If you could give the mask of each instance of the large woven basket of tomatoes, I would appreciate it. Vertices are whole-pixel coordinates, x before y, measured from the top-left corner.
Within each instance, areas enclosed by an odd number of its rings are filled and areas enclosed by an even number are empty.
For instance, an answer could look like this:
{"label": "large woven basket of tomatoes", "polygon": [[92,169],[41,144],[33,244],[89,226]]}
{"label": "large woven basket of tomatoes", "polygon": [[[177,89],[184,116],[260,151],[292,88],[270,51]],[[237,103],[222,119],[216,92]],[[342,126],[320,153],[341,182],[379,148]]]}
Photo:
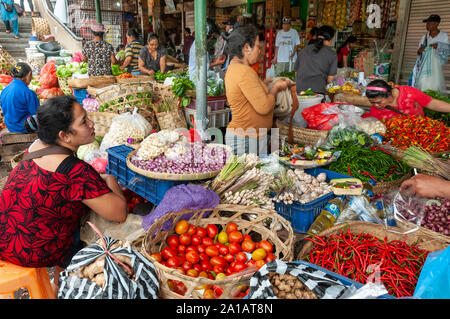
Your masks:
{"label": "large woven basket of tomatoes", "polygon": [[160,283],[160,297],[168,299],[181,299],[185,298],[202,299],[220,299],[243,298],[248,292],[250,278],[256,271],[266,263],[275,259],[286,261],[293,261],[294,233],[290,223],[274,211],[255,207],[222,204],[213,209],[189,210],[167,214],[155,221],[147,231],[142,243],[142,253],[154,263],[157,270]]}

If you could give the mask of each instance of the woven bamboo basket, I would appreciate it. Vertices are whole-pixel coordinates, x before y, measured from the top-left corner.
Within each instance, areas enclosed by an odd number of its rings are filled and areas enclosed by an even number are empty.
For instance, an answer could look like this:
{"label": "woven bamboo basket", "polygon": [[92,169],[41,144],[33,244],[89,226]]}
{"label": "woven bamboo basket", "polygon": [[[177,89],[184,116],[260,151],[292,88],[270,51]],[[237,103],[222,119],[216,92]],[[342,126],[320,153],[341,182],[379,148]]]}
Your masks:
{"label": "woven bamboo basket", "polygon": [[163,83],[159,83],[155,81],[155,82],[151,83],[153,84],[153,91],[155,95],[155,97],[161,100],[164,99],[172,98],[175,96],[171,89],[171,86],[169,85],[164,85]]}
{"label": "woven bamboo basket", "polygon": [[[384,149],[389,152],[395,157],[399,159],[403,159],[404,151],[406,151],[400,148],[385,144],[377,144],[376,146]],[[445,151],[443,152],[427,152],[433,157],[438,157],[443,154],[448,152],[449,151]]]}
{"label": "woven bamboo basket", "polygon": [[[394,240],[399,240],[404,241],[409,245],[417,243],[418,247],[425,250],[432,251],[445,249],[450,243],[446,238],[425,232],[420,230],[406,234],[405,233],[404,229],[397,227],[393,227],[367,222],[357,221],[353,222],[345,223],[334,226],[329,229],[322,232],[318,236],[329,236],[332,234],[337,234],[342,230],[346,231],[348,227],[351,233],[366,233],[376,237],[382,240],[386,237],[387,242]],[[303,260],[313,247],[313,243],[309,241],[303,246],[297,257],[297,260]]]}
{"label": "woven bamboo basket", "polygon": [[0,74],[4,74],[11,75],[11,68],[17,64],[16,60],[11,56],[9,52],[0,45]]}
{"label": "woven bamboo basket", "polygon": [[96,88],[101,88],[109,86],[115,83],[116,83],[116,77],[114,76],[92,76],[94,77],[76,79],[72,78],[68,79],[68,85],[73,88],[80,89],[85,89],[89,87],[90,86]]}
{"label": "woven bamboo basket", "polygon": [[[234,289],[242,285],[249,285],[250,279],[256,269],[251,270],[245,274],[230,276],[218,281],[200,277],[194,278],[182,274],[175,269],[167,267],[153,259],[150,255],[163,249],[166,245],[167,238],[174,233],[175,224],[186,214],[192,214],[187,221],[198,227],[205,227],[209,224],[216,224],[221,230],[230,222],[235,222],[242,233],[250,235],[254,241],[268,240],[274,245],[274,254],[276,258],[287,262],[292,261],[293,256],[294,234],[290,223],[274,211],[251,206],[231,205],[220,204],[213,209],[193,210],[186,210],[175,213],[169,213],[154,222],[147,231],[142,243],[142,253],[153,262],[156,268],[160,282],[160,297],[170,299],[197,299],[202,298],[201,291],[195,288],[205,285],[213,285],[221,287],[223,292],[219,299],[231,299]],[[177,294],[169,288],[168,280],[180,281],[187,287],[184,295]],[[163,231],[162,226],[168,221],[172,221],[172,228],[168,231]],[[273,220],[272,227],[267,227],[263,222],[269,218]],[[248,218],[248,214],[253,214],[257,216],[253,221]],[[281,224],[281,230],[277,232],[274,227]],[[205,214],[212,211],[210,215]]]}
{"label": "woven bamboo basket", "polygon": [[410,173],[397,180],[389,182],[384,182],[378,183],[374,186],[373,187],[373,192],[375,195],[379,194],[383,194],[393,189],[400,187],[401,184],[406,180],[412,177],[412,172],[410,172]]}
{"label": "woven bamboo basket", "polygon": [[185,116],[181,108],[177,107],[176,107],[170,111],[166,112],[160,112],[155,114],[160,128],[162,130],[174,130],[178,128],[187,128],[187,124]]}
{"label": "woven bamboo basket", "polygon": [[10,164],[12,168],[13,169],[19,165],[20,161],[22,161],[23,155],[24,155],[26,151],[24,151],[20,153],[15,155],[10,161]]}
{"label": "woven bamboo basket", "polygon": [[146,91],[148,92],[136,92],[117,95],[113,98],[105,101],[99,102],[99,106],[101,111],[117,113],[133,112],[135,107],[140,108],[149,108],[153,103],[153,93]]}
{"label": "woven bamboo basket", "polygon": [[58,77],[58,83],[60,88],[61,88],[65,95],[73,95],[73,91],[70,87],[68,83],[68,78],[66,77]]}
{"label": "woven bamboo basket", "polygon": [[338,102],[342,102],[351,104],[357,106],[367,107],[371,107],[372,106],[370,102],[367,97],[354,94],[342,93],[340,93],[335,96],[335,101]]}
{"label": "woven bamboo basket", "polygon": [[[296,126],[293,125],[293,143],[302,143],[306,145],[314,145],[321,139],[326,140],[328,133],[328,131],[315,130]],[[280,137],[289,137],[289,124],[279,120],[277,120],[276,123],[277,128],[279,128],[279,133]]]}
{"label": "woven bamboo basket", "polygon": [[88,112],[88,117],[90,120],[94,122],[95,131],[95,135],[98,136],[105,136],[105,135],[109,130],[112,123],[113,118],[114,118],[119,115],[117,113],[103,112]]}
{"label": "woven bamboo basket", "polygon": [[42,40],[43,36],[52,34],[51,33],[50,26],[47,20],[43,18],[37,17],[33,17],[32,20],[32,31],[34,31],[35,32],[38,39],[38,40]]}
{"label": "woven bamboo basket", "polygon": [[153,94],[153,82],[130,82],[128,83],[123,83],[119,84],[117,83],[101,88],[88,87],[87,90],[90,95],[94,98],[96,98],[100,105],[104,104],[111,100],[116,99],[121,96],[131,95],[138,93],[145,93],[149,92]]}
{"label": "woven bamboo basket", "polygon": [[418,226],[406,220],[400,219],[396,219],[397,226],[405,232],[411,231],[412,232],[418,232],[422,234],[425,234],[431,237],[435,238],[439,238],[442,242],[446,242],[449,246],[450,244],[450,237],[437,232],[431,230],[421,226]]}
{"label": "woven bamboo basket", "polygon": [[[186,181],[205,180],[210,179],[216,177],[220,173],[221,169],[214,171],[204,173],[186,174],[182,174],[162,173],[154,172],[142,169],[134,165],[131,161],[131,157],[136,154],[137,150],[136,150],[129,153],[127,157],[127,167],[131,170],[141,175],[154,179],[162,180],[181,181]],[[227,158],[231,158],[232,154],[231,149],[226,145],[213,144],[216,146],[222,146],[229,155]],[[213,147],[208,144],[207,147]]]}
{"label": "woven bamboo basket", "polygon": [[142,115],[151,125],[153,130],[158,131],[160,131],[161,130],[158,122],[156,118],[156,115],[154,111],[149,107],[145,108],[139,108],[138,113]]}
{"label": "woven bamboo basket", "polygon": [[118,84],[131,83],[147,82],[154,81],[154,78],[151,76],[137,75],[139,76],[134,76],[131,78],[125,78],[121,79],[116,77],[116,81]]}

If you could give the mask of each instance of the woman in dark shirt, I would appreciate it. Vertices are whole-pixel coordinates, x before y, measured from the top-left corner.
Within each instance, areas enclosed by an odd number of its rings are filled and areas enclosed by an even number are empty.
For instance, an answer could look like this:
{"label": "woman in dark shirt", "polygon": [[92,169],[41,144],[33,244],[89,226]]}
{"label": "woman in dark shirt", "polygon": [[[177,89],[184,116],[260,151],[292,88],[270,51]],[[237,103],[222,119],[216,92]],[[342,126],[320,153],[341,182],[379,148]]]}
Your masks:
{"label": "woman in dark shirt", "polygon": [[159,71],[165,74],[166,68],[166,64],[167,50],[163,47],[159,47],[159,40],[156,34],[150,33],[147,40],[147,46],[143,47],[139,55],[139,68],[141,72],[145,74],[152,75]]}

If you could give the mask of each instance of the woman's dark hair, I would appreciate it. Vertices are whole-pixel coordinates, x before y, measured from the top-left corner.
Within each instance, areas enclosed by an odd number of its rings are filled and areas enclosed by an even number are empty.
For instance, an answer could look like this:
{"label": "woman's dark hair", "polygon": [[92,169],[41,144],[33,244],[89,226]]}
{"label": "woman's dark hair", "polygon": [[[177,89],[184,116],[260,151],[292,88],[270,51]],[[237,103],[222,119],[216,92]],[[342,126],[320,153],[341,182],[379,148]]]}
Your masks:
{"label": "woman's dark hair", "polygon": [[13,78],[22,79],[26,77],[32,70],[30,66],[26,63],[22,62],[20,62],[11,68],[11,75]]}
{"label": "woman's dark hair", "polygon": [[[366,90],[366,97],[369,98],[386,98],[392,95],[392,88],[388,83],[383,80],[379,79],[376,80],[372,81],[367,85]],[[371,87],[376,89],[370,90]]]}
{"label": "woman's dark hair", "polygon": [[317,40],[314,41],[313,45],[315,46],[314,51],[316,53],[320,51],[324,45],[324,41],[331,41],[331,40],[334,36],[335,32],[334,28],[330,26],[321,26],[317,31]]}
{"label": "woman's dark hair", "polygon": [[[37,114],[37,123],[32,124],[38,124],[37,134],[39,139],[46,144],[51,145],[56,145],[59,137],[59,132],[61,131],[69,133],[71,132],[71,126],[74,120],[73,111],[74,106],[77,101],[74,96],[65,95],[63,96],[55,97],[48,100],[39,107]],[[25,122],[24,127],[28,130],[33,131],[27,118]]]}
{"label": "woman's dark hair", "polygon": [[258,31],[254,25],[250,24],[245,25],[240,25],[233,30],[228,39],[224,52],[231,60],[235,56],[241,58],[243,57],[242,50],[247,43],[252,49],[254,47],[256,40],[258,36]]}
{"label": "woman's dark hair", "polygon": [[338,48],[337,52],[339,52],[339,51],[350,43],[354,43],[358,40],[357,39],[354,35],[350,35],[342,45]]}
{"label": "woman's dark hair", "polygon": [[156,33],[149,33],[147,39],[147,43],[148,43],[153,40],[155,39],[159,41],[159,38]]}
{"label": "woman's dark hair", "polygon": [[103,39],[104,35],[104,32],[96,32],[91,29],[91,33],[92,32],[94,36],[97,36]]}
{"label": "woman's dark hair", "polygon": [[135,29],[130,29],[127,31],[127,35],[136,39],[137,41],[140,37],[140,36],[139,32]]}

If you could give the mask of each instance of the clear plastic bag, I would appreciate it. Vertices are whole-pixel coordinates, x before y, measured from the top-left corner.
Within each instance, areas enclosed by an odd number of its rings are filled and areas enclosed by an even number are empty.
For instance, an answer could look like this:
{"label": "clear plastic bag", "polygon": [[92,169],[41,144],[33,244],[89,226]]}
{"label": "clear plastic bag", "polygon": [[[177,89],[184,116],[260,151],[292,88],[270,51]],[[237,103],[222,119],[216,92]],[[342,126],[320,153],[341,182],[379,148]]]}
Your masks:
{"label": "clear plastic bag", "polygon": [[344,209],[341,213],[336,220],[335,224],[339,224],[351,221],[359,220],[379,224],[385,224],[385,222],[378,214],[377,208],[373,206],[365,196],[348,196],[349,200]]}
{"label": "clear plastic bag", "polygon": [[152,126],[143,116],[137,113],[138,109],[136,107],[132,113],[128,112],[115,117],[112,121],[109,131],[105,135],[100,146],[100,150],[104,151],[109,148],[120,145],[139,143],[147,137],[152,132]]}

